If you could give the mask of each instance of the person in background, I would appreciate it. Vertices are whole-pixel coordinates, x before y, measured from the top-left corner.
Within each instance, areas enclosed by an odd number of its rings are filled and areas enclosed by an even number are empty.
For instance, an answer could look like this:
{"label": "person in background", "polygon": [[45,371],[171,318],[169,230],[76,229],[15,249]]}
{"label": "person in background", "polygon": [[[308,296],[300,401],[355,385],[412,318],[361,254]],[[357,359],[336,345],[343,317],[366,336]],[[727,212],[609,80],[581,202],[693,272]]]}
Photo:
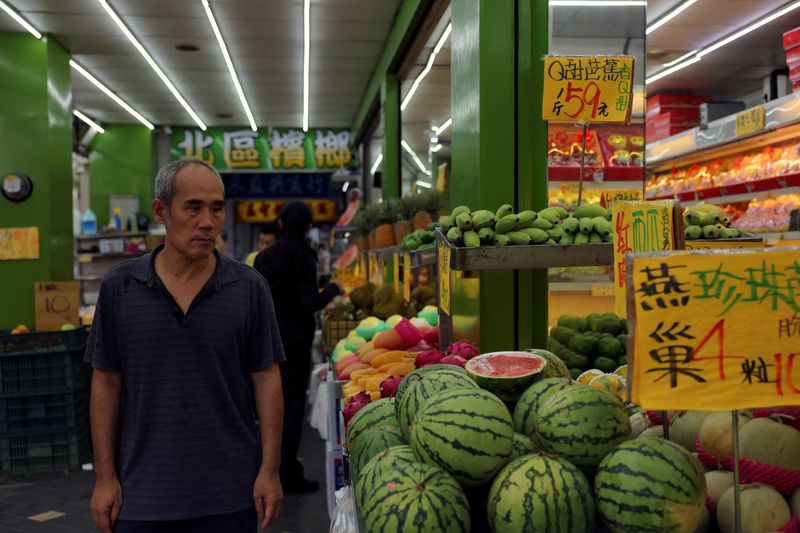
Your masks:
{"label": "person in background", "polygon": [[281,232],[279,242],[257,255],[254,267],[268,282],[273,298],[286,360],[281,366],[285,410],[280,473],[285,492],[301,492],[318,490],[318,481],[305,479],[303,467],[297,456],[301,438],[306,400],[306,389],[310,373],[312,345],[316,326],[314,313],[322,309],[341,292],[337,284],[328,284],[320,290],[317,281],[316,254],[306,239],[312,223],[311,211],[305,203],[296,201],[286,205],[280,213],[279,222]]}
{"label": "person in background", "polygon": [[179,160],[166,165],[157,174],[152,208],[155,219],[166,227],[166,242],[140,258],[120,263],[102,282],[85,358],[94,367],[91,383],[90,416],[96,481],[91,500],[92,518],[102,533],[163,533],[182,531],[197,533],[254,533],[259,522],[263,530],[278,516],[283,496],[279,475],[279,451],[283,413],[283,401],[279,366],[284,356],[268,284],[254,270],[215,251],[216,240],[225,219],[224,187],[217,171],[203,161]]}
{"label": "person in background", "polygon": [[330,278],[331,268],[331,256],[325,244],[321,243],[317,245],[317,270],[320,286],[324,286]]}
{"label": "person in background", "polygon": [[277,242],[279,234],[279,228],[276,223],[270,222],[262,225],[260,229],[258,246],[258,250],[250,253],[245,259],[245,263],[250,266],[253,266],[256,256],[261,252],[265,250]]}
{"label": "person in background", "polygon": [[225,254],[227,247],[228,234],[225,230],[221,230],[216,240],[216,250],[221,254]]}

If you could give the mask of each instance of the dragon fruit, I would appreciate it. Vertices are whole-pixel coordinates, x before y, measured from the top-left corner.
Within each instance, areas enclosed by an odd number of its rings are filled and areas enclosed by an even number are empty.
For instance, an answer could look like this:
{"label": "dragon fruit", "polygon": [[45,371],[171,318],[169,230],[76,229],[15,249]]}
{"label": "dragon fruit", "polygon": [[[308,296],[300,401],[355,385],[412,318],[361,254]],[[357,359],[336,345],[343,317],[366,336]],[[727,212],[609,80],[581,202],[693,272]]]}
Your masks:
{"label": "dragon fruit", "polygon": [[451,344],[447,349],[447,353],[450,355],[457,355],[467,360],[471,359],[479,354],[479,353],[474,345],[468,342],[464,341],[459,341]]}
{"label": "dragon fruit", "polygon": [[394,329],[398,333],[405,343],[405,347],[417,345],[422,340],[423,336],[419,329],[412,324],[408,319],[404,318],[396,325]]}
{"label": "dragon fruit", "polygon": [[438,347],[439,343],[439,327],[435,326],[430,328],[424,332],[423,337],[423,341],[433,346]]}
{"label": "dragon fruit", "polygon": [[438,363],[444,356],[440,351],[436,350],[428,350],[418,354],[416,358],[415,363],[416,368],[421,368],[425,366]]}
{"label": "dragon fruit", "polygon": [[397,376],[391,376],[384,380],[380,385],[380,390],[381,398],[393,397],[396,395],[399,384],[403,377]]}
{"label": "dragon fruit", "polygon": [[466,359],[458,355],[451,354],[444,357],[439,361],[439,364],[445,364],[458,366],[464,368],[467,362]]}
{"label": "dragon fruit", "polygon": [[371,402],[371,396],[367,393],[362,391],[349,399],[342,412],[346,427],[357,412]]}

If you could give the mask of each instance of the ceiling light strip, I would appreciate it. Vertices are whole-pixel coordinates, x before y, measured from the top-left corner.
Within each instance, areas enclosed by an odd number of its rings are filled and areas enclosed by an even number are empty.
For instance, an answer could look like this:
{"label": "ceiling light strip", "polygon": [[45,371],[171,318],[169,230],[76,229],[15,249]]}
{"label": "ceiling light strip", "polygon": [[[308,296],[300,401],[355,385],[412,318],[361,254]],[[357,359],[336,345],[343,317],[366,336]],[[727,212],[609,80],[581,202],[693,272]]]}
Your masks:
{"label": "ceiling light strip", "polygon": [[417,187],[418,186],[420,186],[424,188],[431,189],[433,184],[419,180],[416,180]]}
{"label": "ceiling light strip", "polygon": [[409,104],[418,88],[421,83],[431,70],[435,61],[436,57],[441,50],[452,31],[452,23],[449,22],[436,44],[429,57],[425,67],[421,73],[417,77],[414,81],[409,91],[401,104],[401,111],[404,111]]}
{"label": "ceiling light strip", "polygon": [[439,127],[434,129],[434,133],[438,136],[449,128],[452,124],[452,118],[448,118],[445,122],[442,123]]}
{"label": "ceiling light strip", "polygon": [[692,50],[692,51],[675,59],[675,60],[669,62],[662,65],[665,68],[667,68],[677,64],[691,57],[697,53],[697,50]]}
{"label": "ceiling light strip", "polygon": [[113,92],[78,63],[71,59],[69,62],[70,66],[76,70],[94,85],[139,121],[151,130],[154,130],[154,125],[150,122]]}
{"label": "ceiling light strip", "polygon": [[698,62],[702,59],[700,56],[694,56],[688,60],[661,71],[646,79],[645,84],[647,85],[659,80],[691,65]]}
{"label": "ceiling light strip", "polygon": [[204,123],[184,98],[143,46],[131,32],[118,15],[110,5],[107,0],[97,0],[110,17],[139,52],[186,111],[202,131],[207,129]]}
{"label": "ceiling light strip", "polygon": [[550,0],[548,4],[552,7],[627,7],[646,6],[647,4],[646,0]]}
{"label": "ceiling light strip", "polygon": [[0,1],[0,8],[4,11],[19,24],[26,30],[38,39],[42,39],[42,34],[18,13],[7,4],[1,0]]}
{"label": "ceiling light strip", "polygon": [[106,131],[100,125],[78,110],[73,108],[73,114],[78,118],[88,125],[92,128],[96,130],[101,134]]}
{"label": "ceiling light strip", "polygon": [[646,28],[645,34],[648,35],[668,22],[684,11],[699,0],[686,0],[662,16],[652,24]]}
{"label": "ceiling light strip", "polygon": [[441,144],[434,144],[436,145],[432,146],[430,150],[435,153],[436,152],[440,151],[443,147],[443,145]]}
{"label": "ceiling light strip", "polygon": [[309,98],[310,54],[310,0],[304,0],[304,45],[303,68],[303,130],[308,132],[309,122]]}
{"label": "ceiling light strip", "polygon": [[375,174],[383,159],[383,155],[381,152],[377,157],[372,166],[370,170],[370,174],[374,175]]}
{"label": "ceiling light strip", "polygon": [[416,153],[405,140],[401,140],[401,145],[412,158],[421,171],[426,174],[430,174],[430,172],[425,166]]}
{"label": "ceiling light strip", "polygon": [[211,8],[208,0],[201,0],[211,26],[218,43],[236,91],[246,115],[252,131],[257,131],[257,125],[244,93],[230,56],[229,52]]}

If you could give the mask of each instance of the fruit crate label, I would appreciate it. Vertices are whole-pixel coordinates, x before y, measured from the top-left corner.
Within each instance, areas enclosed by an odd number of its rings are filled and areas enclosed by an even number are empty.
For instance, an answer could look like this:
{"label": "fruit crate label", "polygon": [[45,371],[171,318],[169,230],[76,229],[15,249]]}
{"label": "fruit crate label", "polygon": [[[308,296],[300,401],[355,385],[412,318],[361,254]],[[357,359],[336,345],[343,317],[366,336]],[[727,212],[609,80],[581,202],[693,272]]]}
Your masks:
{"label": "fruit crate label", "polygon": [[439,242],[437,245],[437,256],[439,275],[439,307],[446,315],[450,316],[451,290],[451,272],[450,268],[451,254],[449,248],[445,242]]}
{"label": "fruit crate label", "polygon": [[393,277],[394,289],[395,293],[400,293],[400,260],[398,252],[393,252]]}
{"label": "fruit crate label", "polygon": [[411,302],[411,282],[412,276],[411,257],[410,253],[406,252],[403,256],[403,296],[406,302]]}
{"label": "fruit crate label", "polygon": [[765,127],[765,106],[762,104],[738,113],[736,116],[736,136],[740,137],[753,134],[762,131]]}
{"label": "fruit crate label", "polygon": [[675,217],[675,202],[671,200],[637,202],[617,201],[612,204],[612,224],[614,252],[614,264],[615,310],[617,315],[624,318],[627,312],[626,293],[626,254],[630,252],[657,252],[677,249],[674,226],[675,221],[682,217]]}
{"label": "fruit crate label", "polygon": [[588,123],[628,123],[630,119],[633,95],[633,82],[634,60],[633,56],[546,56],[544,60],[544,87],[542,103],[542,119],[552,121]]}
{"label": "fruit crate label", "polygon": [[784,406],[800,406],[800,248],[776,248],[756,251],[745,250],[704,251],[629,255],[627,262],[629,313],[633,323],[632,355],[629,370],[630,401],[648,410],[729,410]]}

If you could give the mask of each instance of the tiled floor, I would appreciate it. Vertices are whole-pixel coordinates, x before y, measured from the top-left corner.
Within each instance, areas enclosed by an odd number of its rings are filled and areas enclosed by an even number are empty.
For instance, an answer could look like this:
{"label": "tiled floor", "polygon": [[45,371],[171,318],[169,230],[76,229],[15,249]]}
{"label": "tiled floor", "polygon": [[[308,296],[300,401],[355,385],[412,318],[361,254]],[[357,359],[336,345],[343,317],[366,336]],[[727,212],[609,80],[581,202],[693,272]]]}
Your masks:
{"label": "tiled floor", "polygon": [[[0,533],[16,532],[35,533],[71,533],[95,531],[89,512],[89,502],[94,481],[93,472],[73,472],[32,476],[9,479],[0,477]],[[278,522],[269,530],[278,533],[315,533],[328,531],[329,521],[324,487],[325,475],[324,463],[325,447],[317,432],[306,424],[301,449],[301,456],[304,460],[307,477],[319,480],[322,488],[318,492],[299,495],[293,494],[286,495]],[[48,511],[55,511],[65,515],[43,522],[37,522],[27,518]]]}

